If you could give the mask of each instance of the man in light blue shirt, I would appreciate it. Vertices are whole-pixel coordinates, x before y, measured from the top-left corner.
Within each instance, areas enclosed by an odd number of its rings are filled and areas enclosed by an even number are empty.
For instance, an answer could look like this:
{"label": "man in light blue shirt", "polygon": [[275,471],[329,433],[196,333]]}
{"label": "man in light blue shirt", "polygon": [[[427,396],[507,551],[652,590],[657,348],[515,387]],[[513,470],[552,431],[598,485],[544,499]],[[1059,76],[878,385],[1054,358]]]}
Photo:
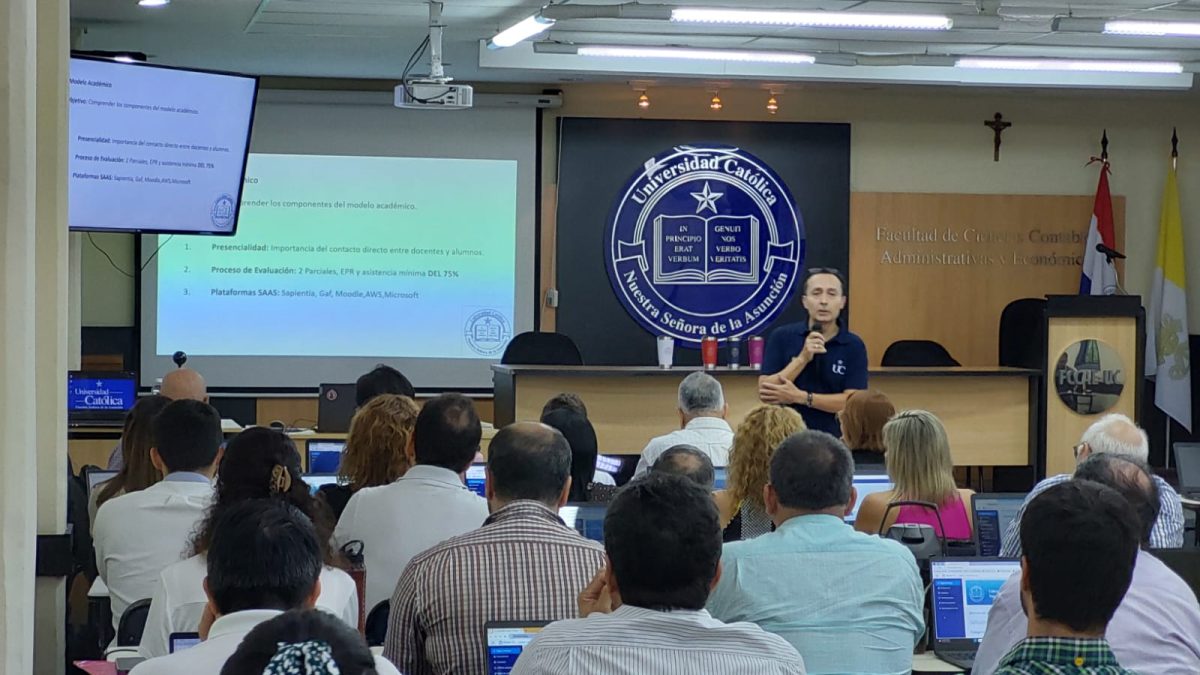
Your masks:
{"label": "man in light blue shirt", "polygon": [[820,431],[805,431],[790,436],[775,450],[770,467],[770,481],[764,491],[765,504],[776,530],[755,539],[725,544],[722,556],[724,572],[706,605],[711,614],[722,621],[750,621],[786,639],[802,655],[809,675],[825,673],[902,674],[911,671],[913,648],[924,632],[922,584],[913,555],[897,542],[857,532],[843,520],[855,502],[856,495],[852,483],[854,465],[850,452],[835,437]]}

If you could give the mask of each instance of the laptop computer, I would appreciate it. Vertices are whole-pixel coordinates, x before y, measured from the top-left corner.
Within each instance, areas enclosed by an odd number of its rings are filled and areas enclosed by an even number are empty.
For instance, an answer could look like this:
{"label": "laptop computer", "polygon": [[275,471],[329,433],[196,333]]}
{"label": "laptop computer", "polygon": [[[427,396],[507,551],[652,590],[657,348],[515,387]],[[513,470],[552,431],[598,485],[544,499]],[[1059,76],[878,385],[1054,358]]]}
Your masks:
{"label": "laptop computer", "polygon": [[728,477],[728,472],[727,467],[714,467],[714,489],[719,490],[726,488]]}
{"label": "laptop computer", "polygon": [[595,502],[570,502],[559,508],[559,515],[566,525],[573,528],[586,538],[602,543],[604,539],[604,519],[606,514],[607,504]]}
{"label": "laptop computer", "polygon": [[487,652],[487,675],[508,675],[513,669],[522,651],[549,622],[545,621],[525,621],[521,622],[487,622],[484,627]]}
{"label": "laptop computer", "polygon": [[315,495],[321,486],[332,484],[336,484],[338,480],[338,475],[320,474],[321,475],[308,474],[303,474],[302,479],[310,486],[310,493]]}
{"label": "laptop computer", "polygon": [[169,653],[173,654],[199,645],[202,641],[198,632],[172,632],[169,636]]}
{"label": "laptop computer", "polygon": [[89,467],[84,469],[84,475],[86,483],[87,493],[89,500],[92,493],[96,487],[102,483],[111,479],[117,475],[117,471]]}
{"label": "laptop computer", "polygon": [[971,505],[977,545],[976,552],[980,557],[995,557],[1000,555],[1004,534],[1024,502],[1026,495],[1022,493],[978,493],[973,495]]}
{"label": "laptop computer", "polygon": [[481,497],[485,497],[486,471],[485,473],[486,464],[481,462],[475,462],[467,469],[465,483],[470,490]]}
{"label": "laptop computer", "polygon": [[323,440],[307,440],[306,448],[307,472],[311,474],[337,474],[345,445],[345,441]]}
{"label": "laptop computer", "polygon": [[121,427],[127,412],[133,407],[137,397],[137,378],[134,373],[122,371],[104,372],[70,371],[68,375],[67,395],[68,415],[68,424],[73,427],[88,426]]}
{"label": "laptop computer", "polygon": [[1173,446],[1176,462],[1180,494],[1191,499],[1200,499],[1200,443],[1188,442],[1175,442]]}
{"label": "laptop computer", "polygon": [[884,474],[856,474],[853,479],[853,486],[857,492],[857,497],[852,511],[843,518],[847,523],[854,524],[860,508],[866,496],[870,494],[892,490],[895,486],[888,476]]}
{"label": "laptop computer", "polygon": [[970,669],[985,631],[989,611],[999,590],[1012,574],[1020,570],[1020,560],[996,558],[934,558],[930,560],[931,596],[930,602],[933,631],[932,648],[937,657],[960,668]]}
{"label": "laptop computer", "polygon": [[317,420],[317,430],[323,433],[344,433],[349,431],[350,424],[356,410],[356,384],[335,384],[321,383],[319,389]]}

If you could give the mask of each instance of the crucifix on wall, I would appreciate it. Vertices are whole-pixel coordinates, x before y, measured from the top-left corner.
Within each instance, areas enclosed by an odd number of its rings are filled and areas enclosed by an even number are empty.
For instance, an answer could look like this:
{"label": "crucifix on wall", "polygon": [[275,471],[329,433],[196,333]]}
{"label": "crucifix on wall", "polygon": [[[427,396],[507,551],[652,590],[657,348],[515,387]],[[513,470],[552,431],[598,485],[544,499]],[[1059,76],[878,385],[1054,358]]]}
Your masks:
{"label": "crucifix on wall", "polygon": [[994,133],[994,162],[1000,161],[1000,149],[1002,141],[1002,135],[1003,131],[1012,126],[1012,122],[1004,121],[1001,113],[996,112],[992,120],[985,120],[984,125],[992,129]]}

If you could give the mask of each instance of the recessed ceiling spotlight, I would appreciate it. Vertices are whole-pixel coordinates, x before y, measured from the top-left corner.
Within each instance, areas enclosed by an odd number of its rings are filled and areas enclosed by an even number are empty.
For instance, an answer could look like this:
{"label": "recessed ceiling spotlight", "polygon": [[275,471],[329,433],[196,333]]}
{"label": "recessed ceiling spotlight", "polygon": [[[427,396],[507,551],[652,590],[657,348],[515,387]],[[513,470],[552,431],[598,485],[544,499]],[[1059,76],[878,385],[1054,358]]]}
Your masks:
{"label": "recessed ceiling spotlight", "polygon": [[723,104],[719,95],[720,92],[714,91],[709,107],[714,111],[718,111],[723,108]]}
{"label": "recessed ceiling spotlight", "polygon": [[778,113],[779,107],[778,102],[774,92],[771,92],[769,97],[767,101],[766,108],[769,114],[774,115]]}

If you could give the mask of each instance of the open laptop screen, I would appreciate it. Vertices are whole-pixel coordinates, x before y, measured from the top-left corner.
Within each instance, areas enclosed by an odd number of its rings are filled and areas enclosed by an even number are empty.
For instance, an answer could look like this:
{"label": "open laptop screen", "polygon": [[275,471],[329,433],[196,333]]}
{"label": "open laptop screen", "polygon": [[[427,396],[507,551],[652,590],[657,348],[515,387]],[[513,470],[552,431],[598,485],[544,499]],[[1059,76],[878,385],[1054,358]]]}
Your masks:
{"label": "open laptop screen", "polygon": [[342,455],[345,445],[344,441],[318,440],[309,440],[306,444],[308,467],[308,473],[317,474],[334,474],[338,472]]}
{"label": "open laptop screen", "polygon": [[559,509],[559,515],[567,526],[573,528],[586,538],[602,543],[604,539],[603,531],[607,505],[603,503],[586,502],[582,503],[569,502]]}
{"label": "open laptop screen", "polygon": [[110,372],[106,373],[71,371],[68,376],[67,402],[69,415],[74,416],[93,414],[112,416],[119,418],[136,403],[137,381],[134,373],[122,372]]}
{"label": "open laptop screen", "polygon": [[972,496],[975,529],[978,543],[978,554],[982,557],[994,557],[1000,555],[1003,537],[1009,525],[1015,517],[1025,499],[1025,493],[980,493]]}
{"label": "open laptop screen", "polygon": [[949,558],[931,560],[932,608],[935,639],[939,642],[968,640],[978,643],[984,634],[990,609],[999,590],[1012,574],[1020,570],[1020,562],[1014,559],[992,559]]}
{"label": "open laptop screen", "polygon": [[508,675],[512,670],[523,649],[548,622],[529,621],[527,622],[489,622],[485,624],[488,665],[488,675]]}
{"label": "open laptop screen", "polygon": [[109,470],[89,470],[86,475],[87,485],[87,491],[90,499],[91,494],[98,485],[115,477],[118,472]]}
{"label": "open laptop screen", "polygon": [[322,474],[318,475],[310,474],[306,474],[301,477],[308,485],[312,494],[316,494],[320,487],[331,484],[336,484],[338,480],[338,475]]}
{"label": "open laptop screen", "polygon": [[486,467],[486,463],[474,463],[467,469],[465,483],[470,490],[481,497],[485,497]]}
{"label": "open laptop screen", "polygon": [[857,497],[852,512],[845,517],[845,522],[852,523],[856,520],[858,512],[865,497],[870,494],[892,490],[894,485],[887,475],[875,474],[856,474],[853,479],[853,485],[857,492]]}

